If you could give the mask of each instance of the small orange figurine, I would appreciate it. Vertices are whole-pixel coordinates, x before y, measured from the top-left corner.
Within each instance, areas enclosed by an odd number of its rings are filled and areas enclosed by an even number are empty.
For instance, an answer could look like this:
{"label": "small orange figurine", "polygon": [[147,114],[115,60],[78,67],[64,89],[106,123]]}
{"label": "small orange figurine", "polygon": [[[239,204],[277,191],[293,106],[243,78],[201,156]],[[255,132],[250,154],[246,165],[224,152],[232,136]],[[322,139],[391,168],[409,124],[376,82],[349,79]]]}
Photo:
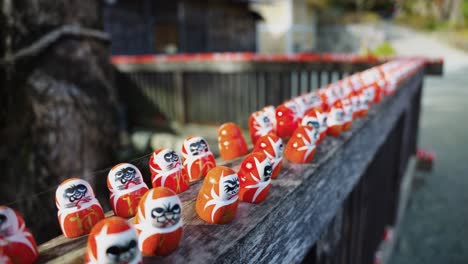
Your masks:
{"label": "small orange figurine", "polygon": [[189,180],[192,181],[199,179],[205,176],[208,172],[208,171],[216,166],[215,158],[211,151],[207,142],[204,138],[197,136],[189,136],[184,142],[182,148],[182,154],[184,159],[183,164],[186,171],[189,177]]}
{"label": "small orange figurine", "polygon": [[337,137],[341,134],[343,125],[345,121],[344,118],[345,118],[345,114],[341,100],[337,100],[331,107],[329,112],[328,113],[327,124],[328,128],[327,130],[327,134],[330,135]]}
{"label": "small orange figurine", "polygon": [[164,256],[169,254],[177,248],[181,239],[183,231],[181,202],[175,192],[170,189],[163,187],[158,187],[148,191],[141,200],[138,208],[138,212],[135,218],[134,222],[138,235],[140,251],[145,255],[154,256]]}
{"label": "small orange figurine", "polygon": [[120,163],[112,168],[109,173],[107,179],[107,186],[111,194],[110,197],[110,203],[115,215],[126,218],[129,218],[135,216],[137,207],[142,196],[148,191],[148,187],[144,182],[141,173],[136,166],[128,163]]}
{"label": "small orange figurine", "polygon": [[95,225],[91,231],[87,241],[87,247],[85,257],[85,263],[90,264],[126,263],[129,264],[142,264],[142,257],[138,247],[138,238],[135,228],[126,219],[114,216],[102,220]]}
{"label": "small orange figurine", "polygon": [[252,203],[259,203],[263,201],[266,197],[269,191],[271,184],[271,175],[273,171],[271,163],[266,154],[262,152],[255,152],[246,156],[241,165],[239,169],[238,174],[240,180],[240,184],[239,199],[242,201]]}
{"label": "small orange figurine", "polygon": [[218,166],[209,171],[198,194],[196,202],[196,213],[206,222],[214,224],[225,224],[231,222],[236,214],[238,203],[239,182],[238,175],[232,169],[222,166]]}
{"label": "small orange figurine", "polygon": [[177,193],[185,192],[189,187],[189,179],[187,173],[184,168],[179,157],[174,150],[170,149],[157,149],[152,155],[149,161],[149,165],[151,174],[152,185],[154,188],[162,186],[170,189]]}
{"label": "small orange figurine", "polygon": [[96,198],[92,189],[88,182],[82,179],[72,178],[61,183],[57,189],[55,198],[58,211],[58,219],[64,236],[68,238],[73,238],[85,235],[89,233],[94,225],[102,219],[104,218],[103,210],[99,202]]}
{"label": "small orange figurine", "polygon": [[317,107],[321,107],[323,103],[321,98],[316,91],[308,93],[307,93],[300,96],[301,100],[304,102],[305,108],[305,113],[309,112],[312,109]]}
{"label": "small orange figurine", "polygon": [[289,160],[296,163],[310,163],[312,160],[316,151],[316,139],[317,133],[315,133],[314,128],[309,126],[299,126],[295,131],[293,135],[288,142],[286,146],[285,153],[285,157]]}
{"label": "small orange figurine", "polygon": [[261,111],[265,113],[265,114],[269,119],[272,125],[273,129],[273,130],[276,134],[276,129],[277,125],[275,113],[275,107],[271,105],[264,107]]}
{"label": "small orange figurine", "polygon": [[344,98],[346,99],[342,99],[342,102],[344,114],[344,119],[343,117],[344,122],[342,127],[342,131],[347,131],[351,128],[353,119],[353,114],[354,112],[352,103],[350,99],[348,98]]}
{"label": "small orange figurine", "polygon": [[299,116],[299,112],[298,107],[295,102],[290,100],[280,105],[276,108],[277,131],[277,135],[282,138],[287,138],[291,136],[293,132],[297,127],[300,123],[302,119],[302,116]]}
{"label": "small orange figurine", "polygon": [[220,155],[223,160],[231,160],[242,156],[248,154],[248,148],[245,140],[242,134],[241,129],[235,124],[230,122],[224,124],[219,127],[218,132],[218,144]]}
{"label": "small orange figurine", "polygon": [[257,151],[262,152],[266,154],[272,164],[273,171],[271,177],[272,179],[276,179],[281,171],[283,158],[283,153],[284,149],[283,140],[275,134],[270,133],[259,138],[254,148],[253,152]]}
{"label": "small orange figurine", "polygon": [[37,246],[33,236],[26,226],[24,220],[20,214],[11,208],[4,206],[0,206],[0,263],[34,263],[38,256]]}
{"label": "small orange figurine", "polygon": [[358,111],[358,116],[361,117],[365,117],[368,113],[368,111],[370,103],[370,98],[368,98],[372,95],[370,93],[366,93],[365,90],[361,90],[359,93],[360,104],[359,105],[360,107]]}
{"label": "small orange figurine", "polygon": [[317,134],[313,136],[315,137],[313,138],[317,138],[316,143],[317,144],[318,144],[322,141],[326,134],[325,132],[322,139],[321,126],[320,119],[318,115],[318,112],[314,109],[313,109],[308,112],[307,113],[302,120],[301,125],[302,126],[308,126],[314,128],[314,132]]}
{"label": "small orange figurine", "polygon": [[252,144],[255,144],[259,137],[274,132],[274,128],[272,123],[266,113],[262,111],[257,111],[253,113],[252,113],[249,118],[249,127]]}

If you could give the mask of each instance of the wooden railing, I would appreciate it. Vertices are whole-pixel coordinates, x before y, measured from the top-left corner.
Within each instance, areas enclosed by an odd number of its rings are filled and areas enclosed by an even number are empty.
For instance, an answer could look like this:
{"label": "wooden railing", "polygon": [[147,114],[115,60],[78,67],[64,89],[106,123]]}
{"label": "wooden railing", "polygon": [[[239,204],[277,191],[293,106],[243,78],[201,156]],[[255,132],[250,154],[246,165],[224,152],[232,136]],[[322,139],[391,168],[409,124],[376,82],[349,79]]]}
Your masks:
{"label": "wooden railing", "polygon": [[[127,93],[125,99],[135,103],[129,105],[130,109],[136,104],[138,109],[129,114],[131,124],[140,126],[149,124],[141,122],[141,115],[149,116],[154,114],[156,105],[168,119],[183,124],[187,123],[208,124],[221,124],[229,121],[237,123],[243,128],[247,128],[247,119],[252,112],[260,109],[266,105],[277,105],[292,97],[317,89],[353,73],[358,72],[389,60],[372,57],[363,57],[351,55],[329,54],[303,54],[264,56],[248,53],[223,53],[219,54],[203,54],[160,56],[119,56],[113,57],[113,62],[120,72],[125,73],[136,85],[132,88],[133,93]],[[426,69],[426,74],[442,74],[442,62],[438,60],[427,60]],[[141,95],[147,100],[147,107],[143,107]],[[127,85],[123,88],[128,89]]]}
{"label": "wooden railing", "polygon": [[[386,229],[398,224],[402,181],[405,171],[411,171],[413,165],[410,161],[416,150],[422,85],[426,68],[420,68],[399,85],[396,94],[386,98],[379,104],[372,107],[367,117],[353,122],[352,129],[336,138],[328,137],[318,147],[317,154],[311,164],[297,164],[286,162],[278,179],[274,180],[268,198],[260,204],[240,203],[236,217],[231,224],[223,225],[211,225],[204,222],[198,217],[194,209],[195,201],[201,182],[194,182],[188,190],[180,195],[183,205],[184,236],[178,249],[167,257],[144,257],[144,263],[300,263],[374,263],[374,257]],[[69,239],[59,237],[40,246],[40,262],[70,263],[82,261],[87,237]],[[143,173],[148,181],[148,157],[133,162]],[[238,159],[230,162],[218,161],[218,165],[225,165],[237,169],[242,160]],[[266,103],[281,101],[273,96]],[[280,91],[292,90],[278,85]],[[207,101],[214,110],[213,99]],[[173,66],[167,66],[166,73],[173,74],[168,69]],[[280,67],[270,63],[266,63],[272,67]]]}

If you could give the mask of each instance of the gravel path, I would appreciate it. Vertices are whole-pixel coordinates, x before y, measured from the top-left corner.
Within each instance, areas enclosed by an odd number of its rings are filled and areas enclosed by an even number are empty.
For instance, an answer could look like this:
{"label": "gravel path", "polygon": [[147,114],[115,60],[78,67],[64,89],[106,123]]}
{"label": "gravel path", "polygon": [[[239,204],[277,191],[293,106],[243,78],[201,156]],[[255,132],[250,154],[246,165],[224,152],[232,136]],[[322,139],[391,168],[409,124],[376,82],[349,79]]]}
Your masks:
{"label": "gravel path", "polygon": [[468,263],[468,206],[468,66],[468,54],[454,49],[430,36],[399,27],[389,26],[392,45],[396,48],[399,54],[412,55],[422,55],[436,57],[440,56],[445,58],[445,73],[443,77],[426,77],[423,98],[423,106],[420,127],[419,147],[435,150],[437,155],[433,172],[427,175],[424,182],[413,192],[410,205],[404,218],[399,247],[393,259],[392,264],[427,264],[431,263],[464,264]]}

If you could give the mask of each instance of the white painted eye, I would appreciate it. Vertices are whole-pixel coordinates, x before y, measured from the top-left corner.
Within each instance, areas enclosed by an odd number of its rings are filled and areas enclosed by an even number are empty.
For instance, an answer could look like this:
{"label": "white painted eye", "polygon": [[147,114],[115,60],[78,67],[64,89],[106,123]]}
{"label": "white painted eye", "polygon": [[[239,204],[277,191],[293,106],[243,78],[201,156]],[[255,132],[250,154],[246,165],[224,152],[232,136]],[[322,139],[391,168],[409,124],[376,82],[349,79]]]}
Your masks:
{"label": "white painted eye", "polygon": [[229,141],[224,141],[223,144],[224,146],[228,146],[229,145]]}
{"label": "white painted eye", "polygon": [[278,116],[282,117],[281,116],[284,114],[282,112],[278,112]]}
{"label": "white painted eye", "polygon": [[222,130],[221,133],[223,135],[227,135],[227,131],[226,130]]}
{"label": "white painted eye", "polygon": [[298,133],[297,136],[298,138],[302,138],[304,136],[300,133]]}
{"label": "white painted eye", "polygon": [[266,148],[267,145],[263,142],[259,145],[263,148]]}
{"label": "white painted eye", "polygon": [[297,142],[296,144],[295,142],[293,145],[294,148],[297,148],[298,146]]}
{"label": "white painted eye", "polygon": [[246,168],[251,169],[252,169],[252,164],[251,163],[247,163],[246,166]]}

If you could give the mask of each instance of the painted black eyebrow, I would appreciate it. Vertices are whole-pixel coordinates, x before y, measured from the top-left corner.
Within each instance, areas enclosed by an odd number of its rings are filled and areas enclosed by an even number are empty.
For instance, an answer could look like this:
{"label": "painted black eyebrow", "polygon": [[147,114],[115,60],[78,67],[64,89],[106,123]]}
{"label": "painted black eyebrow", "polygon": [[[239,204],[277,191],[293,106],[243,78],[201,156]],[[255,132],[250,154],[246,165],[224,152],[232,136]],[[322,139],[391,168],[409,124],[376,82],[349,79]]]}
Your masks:
{"label": "painted black eyebrow", "polygon": [[227,180],[226,182],[232,185],[237,184],[237,180]]}

